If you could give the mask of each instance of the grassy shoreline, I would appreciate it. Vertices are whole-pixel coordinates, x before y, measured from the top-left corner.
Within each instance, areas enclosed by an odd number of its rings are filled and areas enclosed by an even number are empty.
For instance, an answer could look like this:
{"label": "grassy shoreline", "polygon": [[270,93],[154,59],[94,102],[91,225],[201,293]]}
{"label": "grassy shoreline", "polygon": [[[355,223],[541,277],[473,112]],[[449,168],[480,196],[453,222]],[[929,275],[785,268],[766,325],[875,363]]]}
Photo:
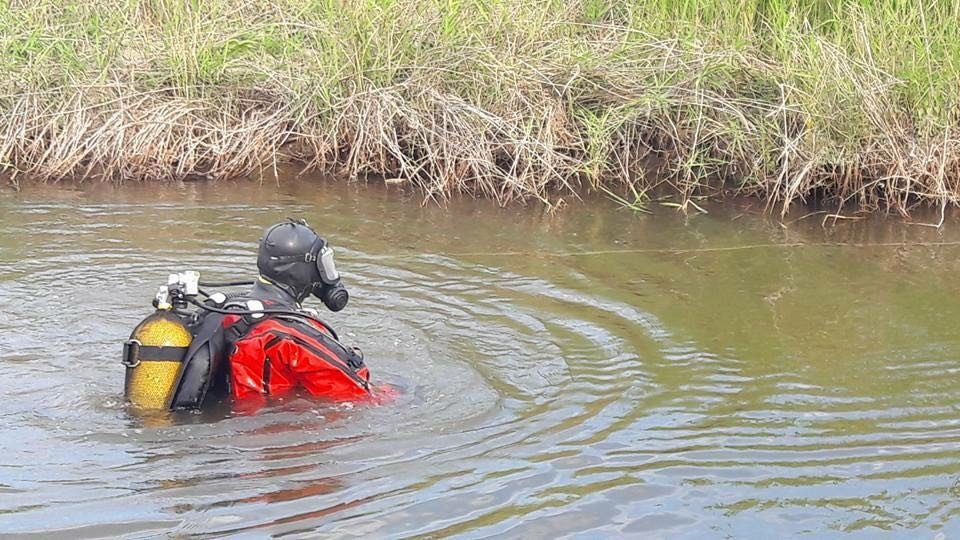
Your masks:
{"label": "grassy shoreline", "polygon": [[429,199],[459,192],[493,197],[502,203],[533,198],[551,204],[556,191],[589,187],[626,195],[623,202],[643,205],[650,190],[667,186],[681,205],[699,196],[732,191],[765,199],[771,208],[786,211],[793,202],[815,198],[904,213],[917,204],[944,206],[960,204],[960,109],[960,4],[953,2],[838,0],[639,1],[587,0],[528,2],[521,0],[287,0],[242,2],[168,0],[83,2],[38,0],[7,3],[0,10],[0,165],[15,179],[176,180],[196,176],[223,178],[250,175],[292,160],[312,169],[342,170],[353,176],[373,174],[417,185]]}

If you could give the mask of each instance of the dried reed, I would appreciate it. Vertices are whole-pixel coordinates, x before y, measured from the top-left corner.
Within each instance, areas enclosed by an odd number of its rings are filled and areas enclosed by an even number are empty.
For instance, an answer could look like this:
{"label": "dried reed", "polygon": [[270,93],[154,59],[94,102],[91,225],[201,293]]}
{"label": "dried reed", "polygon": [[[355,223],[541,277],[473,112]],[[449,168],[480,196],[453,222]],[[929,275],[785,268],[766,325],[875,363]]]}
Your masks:
{"label": "dried reed", "polygon": [[460,193],[493,197],[501,202],[532,199],[545,201],[585,186],[623,194],[623,204],[642,206],[651,187],[666,183],[684,206],[694,197],[733,191],[765,198],[771,207],[786,211],[793,202],[815,197],[905,213],[916,203],[957,204],[960,193],[960,142],[955,135],[960,74],[960,3],[751,0],[690,2],[667,0],[408,0],[249,0],[239,4],[217,0],[107,0],[100,2],[21,0],[0,6],[0,163],[14,179],[179,180],[194,177],[223,178],[258,174],[284,160],[358,176],[372,174],[417,185],[429,199]]}

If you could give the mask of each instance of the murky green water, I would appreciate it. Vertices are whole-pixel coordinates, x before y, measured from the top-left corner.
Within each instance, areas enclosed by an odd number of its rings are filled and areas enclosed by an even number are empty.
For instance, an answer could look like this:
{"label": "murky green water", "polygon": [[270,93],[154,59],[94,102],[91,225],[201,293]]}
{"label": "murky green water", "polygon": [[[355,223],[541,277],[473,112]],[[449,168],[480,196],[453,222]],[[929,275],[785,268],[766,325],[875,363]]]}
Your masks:
{"label": "murky green water", "polygon": [[[398,191],[305,181],[260,187],[243,184],[131,187],[34,188],[0,195],[0,525],[0,532],[50,538],[184,536],[556,538],[635,537],[667,538],[825,536],[929,538],[960,533],[960,249],[913,242],[960,242],[960,221],[941,232],[892,220],[846,223],[824,231],[817,216],[782,227],[770,219],[735,211],[686,219],[665,208],[652,217],[637,217],[602,203],[575,205],[552,217],[534,208],[498,209],[483,201],[422,208]],[[199,269],[210,279],[252,275],[255,243],[263,227],[287,215],[304,216],[335,243],[353,298],[348,310],[327,317],[350,341],[362,345],[375,379],[404,389],[396,403],[385,406],[331,406],[296,398],[273,404],[254,417],[217,410],[161,422],[138,419],[123,408],[120,346],[170,270]]]}

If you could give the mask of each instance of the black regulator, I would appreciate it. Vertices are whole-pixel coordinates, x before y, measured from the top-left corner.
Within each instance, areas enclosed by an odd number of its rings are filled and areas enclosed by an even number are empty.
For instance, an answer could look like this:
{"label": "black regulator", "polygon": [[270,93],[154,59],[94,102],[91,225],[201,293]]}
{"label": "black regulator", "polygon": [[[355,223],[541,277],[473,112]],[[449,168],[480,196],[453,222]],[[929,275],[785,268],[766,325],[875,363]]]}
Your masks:
{"label": "black regulator", "polygon": [[313,291],[313,295],[320,299],[325,306],[332,311],[337,312],[345,308],[349,300],[349,294],[346,288],[339,281],[332,286],[326,283],[319,283],[314,285]]}

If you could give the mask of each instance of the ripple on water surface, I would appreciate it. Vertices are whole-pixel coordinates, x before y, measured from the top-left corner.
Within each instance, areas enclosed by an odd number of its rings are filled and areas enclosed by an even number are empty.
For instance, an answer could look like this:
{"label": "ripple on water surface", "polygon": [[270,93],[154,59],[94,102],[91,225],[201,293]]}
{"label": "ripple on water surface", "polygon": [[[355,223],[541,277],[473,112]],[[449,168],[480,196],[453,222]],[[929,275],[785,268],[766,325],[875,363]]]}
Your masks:
{"label": "ripple on water surface", "polygon": [[[668,216],[641,219],[597,205],[552,216],[456,201],[451,208],[420,208],[388,193],[306,182],[291,186],[209,186],[39,191],[0,195],[0,376],[9,381],[0,408],[3,425],[0,495],[3,532],[55,537],[183,535],[555,537],[559,536],[768,537],[769,533],[856,536],[957,532],[960,461],[960,387],[954,326],[957,247],[776,247],[781,244],[837,242],[816,226],[782,229],[761,218],[700,217],[684,222]],[[249,415],[224,403],[201,413],[133,417],[122,405],[119,344],[148,309],[148,300],[169,271],[196,268],[212,279],[253,274],[256,239],[264,226],[290,214],[304,215],[334,241],[353,297],[348,311],[328,316],[348,342],[361,344],[376,378],[402,390],[390,405],[327,404],[292,395]],[[546,254],[587,249],[635,251],[580,258]],[[745,252],[696,250],[748,244],[770,246]],[[907,240],[930,240],[916,229]],[[874,229],[872,242],[888,241]]]}

